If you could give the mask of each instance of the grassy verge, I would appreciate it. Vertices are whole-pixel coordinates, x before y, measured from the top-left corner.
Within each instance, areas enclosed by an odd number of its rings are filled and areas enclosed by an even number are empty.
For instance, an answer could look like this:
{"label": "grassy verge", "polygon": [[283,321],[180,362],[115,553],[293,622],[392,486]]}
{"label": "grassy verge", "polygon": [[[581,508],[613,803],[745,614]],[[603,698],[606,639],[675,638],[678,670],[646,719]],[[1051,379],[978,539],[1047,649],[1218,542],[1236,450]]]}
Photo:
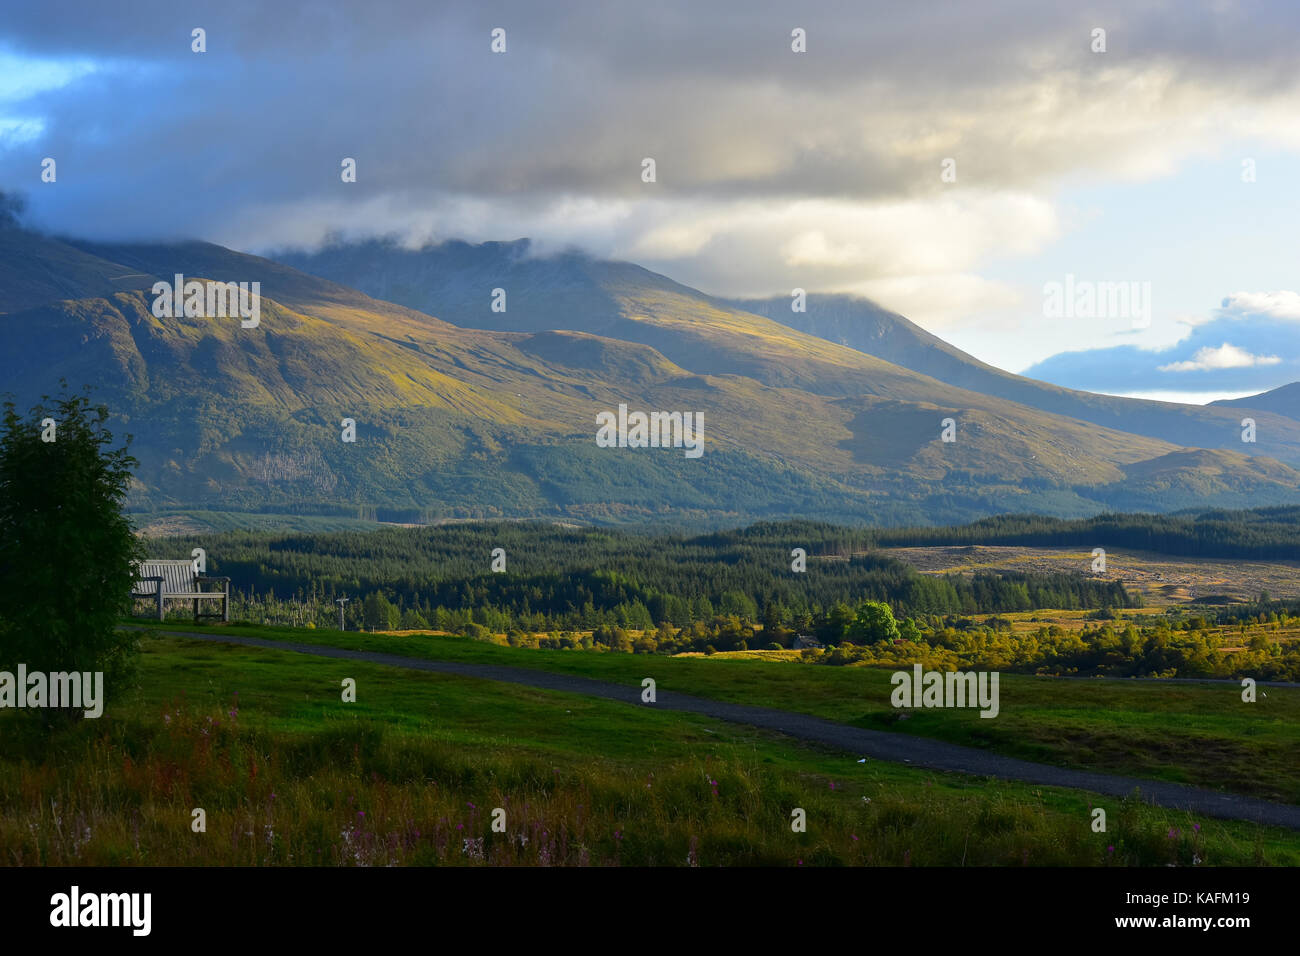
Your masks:
{"label": "grassy verge", "polygon": [[[0,713],[0,860],[19,865],[228,864],[1017,865],[1300,864],[1300,834],[1212,819],[1054,788],[1020,785],[870,763],[705,718],[458,677],[151,635],[144,639],[137,684],[95,720],[80,720],[44,733],[22,711]],[[1091,832],[1093,803],[1108,809],[1107,833]],[[344,677],[357,681],[356,703],[339,699]],[[791,811],[805,810],[808,830],[792,832]],[[192,832],[193,809],[206,811],[206,833]],[[493,809],[505,810],[505,833],[492,831]]]}
{"label": "grassy verge", "polygon": [[[890,670],[855,667],[841,668],[755,660],[728,660],[510,648],[456,637],[372,635],[322,630],[230,626],[223,630],[273,640],[292,640],[441,660],[496,664],[556,671],[634,685],[651,676],[662,690],[808,713],[850,725],[912,733],[1051,764],[1185,783],[1286,802],[1300,803],[1300,688],[1264,688],[1254,704],[1242,703],[1239,687],[1227,683],[1185,684],[1099,680],[1069,680],[1007,674],[1000,676],[1000,713],[996,719],[981,719],[975,710],[940,709],[912,710],[905,721],[890,704]],[[192,630],[192,625],[167,623],[163,627]]]}

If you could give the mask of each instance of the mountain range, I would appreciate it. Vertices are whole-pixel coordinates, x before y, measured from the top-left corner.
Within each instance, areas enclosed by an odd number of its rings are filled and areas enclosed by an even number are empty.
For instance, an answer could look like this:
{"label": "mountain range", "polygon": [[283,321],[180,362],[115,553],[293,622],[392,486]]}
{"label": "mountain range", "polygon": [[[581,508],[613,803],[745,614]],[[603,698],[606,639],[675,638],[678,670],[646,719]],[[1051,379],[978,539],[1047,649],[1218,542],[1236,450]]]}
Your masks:
{"label": "mountain range", "polygon": [[[867,300],[810,294],[805,312],[792,312],[790,298],[728,301],[634,265],[572,252],[540,256],[527,240],[476,244],[450,242],[413,249],[381,239],[256,257],[204,242],[108,243],[51,237],[9,223],[0,230],[0,386],[25,408],[64,379],[106,402],[140,462],[130,504],[138,511],[218,511],[358,516],[409,522],[500,516],[713,526],[767,517],[802,517],[882,524],[950,523],[1011,510],[1073,517],[1105,511],[1300,503],[1300,422],[1290,396],[1199,406],[1116,398],[1063,388],[997,370]],[[692,460],[673,448],[598,448],[595,416],[623,405],[633,410],[701,413],[705,454]],[[155,316],[151,287],[179,273],[192,280],[261,283],[260,323],[245,329],[237,318]],[[1255,419],[1255,442],[1243,442],[1241,420]],[[343,441],[344,418],[355,421],[356,442]]]}

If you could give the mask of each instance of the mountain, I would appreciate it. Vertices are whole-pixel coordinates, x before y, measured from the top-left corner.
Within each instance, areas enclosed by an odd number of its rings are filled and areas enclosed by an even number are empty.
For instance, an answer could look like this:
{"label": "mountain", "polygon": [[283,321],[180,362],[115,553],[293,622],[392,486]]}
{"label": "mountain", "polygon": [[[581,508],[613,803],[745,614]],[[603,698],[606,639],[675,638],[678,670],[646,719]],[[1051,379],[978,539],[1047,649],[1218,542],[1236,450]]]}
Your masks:
{"label": "mountain", "polygon": [[[113,410],[115,427],[134,434],[139,467],[131,502],[136,509],[254,511],[420,520],[535,515],[598,522],[651,521],[697,526],[785,516],[908,524],[945,523],[1009,510],[1064,515],[1093,514],[1121,501],[1152,500],[1159,509],[1234,503],[1246,494],[1256,504],[1300,502],[1300,474],[1279,462],[1206,449],[1184,460],[1188,448],[983,394],[795,329],[627,263],[602,262],[578,255],[534,256],[526,243],[454,244],[409,254],[381,242],[336,251],[332,279],[295,268],[294,256],[275,261],[204,243],[93,243],[12,230],[3,238],[40,282],[0,287],[0,381],[25,407],[64,377],[75,386],[87,383]],[[679,449],[604,449],[595,443],[596,415],[622,405],[644,410],[702,413],[705,454],[692,460]],[[236,318],[155,317],[151,285],[178,273],[202,281],[261,282],[261,323],[246,330]],[[496,288],[506,289],[506,312],[490,309]],[[348,418],[356,420],[356,443],[340,440]],[[941,422],[950,417],[956,441],[940,441]],[[1210,470],[1216,480],[1198,483],[1194,475]]]}
{"label": "mountain", "polygon": [[1300,382],[1294,382],[1260,394],[1234,399],[1219,400],[1210,405],[1247,409],[1255,411],[1264,411],[1300,420]]}
{"label": "mountain", "polygon": [[[277,252],[275,259],[302,270],[441,317],[459,326],[489,329],[571,328],[652,345],[681,366],[703,374],[741,374],[769,384],[836,396],[863,394],[918,401],[971,403],[970,393],[1177,445],[1264,455],[1300,466],[1300,422],[1269,411],[1257,420],[1256,443],[1242,443],[1239,417],[1227,408],[1121,398],[1068,389],[1000,370],[970,356],[900,316],[859,297],[808,295],[806,313],[792,313],[790,299],[728,300],[712,297],[632,264],[597,260],[577,253],[535,256],[527,240],[476,245],[453,241],[410,250],[390,241],[373,240],[325,247],[314,253]],[[506,290],[506,312],[492,312],[492,289]]]}
{"label": "mountain", "polygon": [[0,226],[0,313],[9,313],[57,300],[107,296],[124,289],[137,288],[142,280],[155,281],[153,276],[140,276],[121,264],[104,259],[53,238],[17,228]]}
{"label": "mountain", "polygon": [[1274,457],[1292,464],[1300,464],[1300,431],[1294,422],[1300,415],[1289,414],[1284,406],[1250,404],[1252,408],[1268,414],[1257,416],[1256,443],[1241,442],[1240,416],[1217,402],[1204,406],[1116,397],[1075,390],[997,369],[952,346],[906,319],[863,298],[828,295],[807,295],[805,313],[793,313],[789,296],[758,300],[733,300],[731,304],[816,336],[851,347],[956,386],[1028,405],[1037,409],[1177,444]]}
{"label": "mountain", "polygon": [[[327,248],[313,255],[286,252],[274,255],[278,262],[442,318],[460,327],[502,331],[575,330],[651,346],[691,372],[712,375],[743,375],[774,387],[791,387],[827,396],[866,394],[929,401],[969,401],[970,395],[861,352],[812,336],[798,334],[777,322],[734,307],[634,264],[597,260],[575,252],[544,257],[532,255],[529,240],[475,245],[455,241],[411,251],[390,242],[376,240]],[[505,291],[505,309],[492,309],[494,288]]]}

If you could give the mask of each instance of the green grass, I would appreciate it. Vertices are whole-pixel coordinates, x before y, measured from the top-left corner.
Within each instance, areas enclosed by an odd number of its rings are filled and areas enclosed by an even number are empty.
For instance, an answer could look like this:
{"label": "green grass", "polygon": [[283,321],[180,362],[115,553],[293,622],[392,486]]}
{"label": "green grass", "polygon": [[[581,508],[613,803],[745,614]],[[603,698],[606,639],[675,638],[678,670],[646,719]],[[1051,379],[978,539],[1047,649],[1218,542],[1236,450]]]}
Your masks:
{"label": "green grass", "polygon": [[[1050,764],[1189,784],[1285,802],[1300,803],[1300,688],[1262,688],[1254,704],[1243,703],[1237,685],[1054,679],[1003,673],[1000,678],[1000,713],[996,719],[981,719],[975,710],[941,709],[913,710],[904,722],[890,703],[890,669],[818,666],[788,663],[511,648],[457,637],[371,635],[333,631],[231,626],[224,630],[275,640],[294,640],[333,646],[359,648],[431,659],[495,664],[555,671],[639,686],[642,678],[653,677],[660,689],[727,701],[807,713],[854,726],[918,734]],[[183,630],[191,625],[170,623],[162,626]]]}
{"label": "green grass", "polygon": [[[0,713],[0,860],[17,865],[358,864],[910,865],[1300,864],[1300,834],[1202,817],[1062,789],[1022,785],[869,762],[702,717],[433,673],[148,634],[135,683],[96,720],[78,720],[44,733],[27,712]],[[1091,832],[1091,805],[1108,811],[1108,832]],[[357,680],[357,703],[342,703],[339,685],[347,676]],[[789,813],[798,806],[807,812],[807,833],[792,833]],[[206,810],[207,833],[191,832],[191,810]],[[495,807],[506,810],[506,833],[491,831]]]}

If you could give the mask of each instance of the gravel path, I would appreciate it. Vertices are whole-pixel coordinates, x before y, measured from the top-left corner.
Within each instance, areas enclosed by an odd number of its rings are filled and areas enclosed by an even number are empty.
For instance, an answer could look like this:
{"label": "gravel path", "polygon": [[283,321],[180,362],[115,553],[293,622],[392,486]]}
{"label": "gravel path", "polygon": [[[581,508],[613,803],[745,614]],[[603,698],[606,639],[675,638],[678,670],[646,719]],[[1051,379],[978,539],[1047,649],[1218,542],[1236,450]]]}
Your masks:
{"label": "gravel path", "polygon": [[[1300,807],[1179,784],[1056,767],[917,736],[858,728],[799,713],[718,701],[673,692],[656,686],[656,704],[641,703],[641,688],[559,673],[512,667],[428,660],[384,653],[223,634],[167,630],[160,633],[203,640],[360,661],[415,670],[438,672],[598,697],[657,709],[690,712],[774,731],[865,757],[935,770],[964,773],[1035,784],[1072,788],[1122,798],[1139,789],[1147,803],[1218,817],[1300,829]],[[160,634],[151,627],[138,629]]]}

